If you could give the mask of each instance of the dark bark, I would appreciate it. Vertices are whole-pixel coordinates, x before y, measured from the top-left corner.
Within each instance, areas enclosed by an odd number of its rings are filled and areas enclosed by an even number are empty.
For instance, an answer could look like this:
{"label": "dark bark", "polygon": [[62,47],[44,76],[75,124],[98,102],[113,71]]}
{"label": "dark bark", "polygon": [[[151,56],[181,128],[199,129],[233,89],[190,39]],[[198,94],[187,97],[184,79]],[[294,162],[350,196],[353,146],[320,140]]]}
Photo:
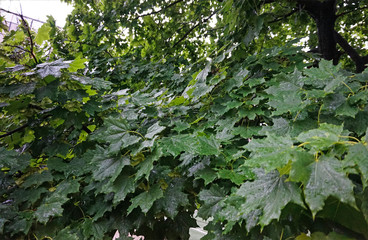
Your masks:
{"label": "dark bark", "polygon": [[[367,67],[368,61],[368,56],[360,56],[358,52],[338,33],[335,30],[335,22],[338,17],[357,11],[368,8],[368,6],[357,8],[353,10],[344,12],[337,15],[336,12],[336,8],[337,0],[295,0],[298,7],[282,17],[278,18],[268,23],[273,23],[287,18],[298,10],[305,11],[313,18],[316,24],[318,37],[318,47],[311,51],[320,53],[323,58],[327,60],[333,60],[333,64],[338,64],[340,58],[342,54],[337,48],[337,43],[344,51],[354,62],[356,66],[356,72],[362,72]],[[276,0],[263,0],[263,4],[273,3]]]}
{"label": "dark bark", "polygon": [[339,33],[335,31],[335,38],[337,42],[341,47],[349,56],[354,62],[356,66],[356,72],[360,73],[360,72],[364,71],[365,67],[365,63],[366,65],[368,62],[368,56],[362,57],[359,54]]}
{"label": "dark bark", "polygon": [[336,0],[327,0],[323,1],[317,0],[298,0],[298,3],[301,8],[309,13],[310,16],[315,20],[317,28],[318,38],[319,44],[318,48],[323,58],[327,60],[333,60],[334,64],[338,64],[338,54],[336,46],[336,42],[334,32],[336,16]]}

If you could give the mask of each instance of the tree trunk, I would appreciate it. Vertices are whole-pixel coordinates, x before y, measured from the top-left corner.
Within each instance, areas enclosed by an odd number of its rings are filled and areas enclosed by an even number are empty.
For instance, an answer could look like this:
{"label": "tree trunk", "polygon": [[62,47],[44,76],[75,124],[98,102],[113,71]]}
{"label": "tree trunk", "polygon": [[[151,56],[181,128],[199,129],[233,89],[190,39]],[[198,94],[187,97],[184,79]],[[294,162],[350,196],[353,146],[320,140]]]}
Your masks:
{"label": "tree trunk", "polygon": [[338,58],[339,58],[336,46],[335,34],[334,28],[336,17],[336,0],[298,0],[300,7],[308,12],[312,16],[316,23],[317,28],[318,40],[319,44],[318,49],[324,59],[329,60],[333,60],[334,64],[338,64]]}

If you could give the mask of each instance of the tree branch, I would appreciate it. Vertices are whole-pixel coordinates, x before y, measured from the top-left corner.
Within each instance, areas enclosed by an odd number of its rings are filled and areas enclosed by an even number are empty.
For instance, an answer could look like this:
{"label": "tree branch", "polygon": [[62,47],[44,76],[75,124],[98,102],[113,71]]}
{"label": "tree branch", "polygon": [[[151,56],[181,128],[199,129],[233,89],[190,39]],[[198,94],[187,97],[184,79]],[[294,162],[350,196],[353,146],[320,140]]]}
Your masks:
{"label": "tree branch", "polygon": [[275,19],[269,22],[270,23],[274,23],[279,21],[284,20],[295,13],[298,12],[298,9],[293,9],[292,11],[285,15]]}
{"label": "tree branch", "polygon": [[25,52],[27,52],[31,54],[31,51],[27,49],[21,48],[23,47],[8,44],[3,44],[6,46],[10,47],[17,48]]}
{"label": "tree branch", "polygon": [[4,134],[0,135],[0,139],[11,135],[17,132],[22,130],[28,126],[29,126],[29,123],[27,123],[15,129]]}
{"label": "tree branch", "polygon": [[356,8],[356,9],[344,12],[337,15],[336,14],[336,18],[338,18],[345,15],[350,13],[353,12],[360,10],[367,9],[368,7],[368,6],[364,6],[366,7]]}
{"label": "tree branch", "polygon": [[357,72],[362,72],[365,68],[365,64],[368,63],[368,56],[363,57],[359,55],[359,53],[348,43],[346,39],[342,37],[339,33],[335,31],[334,33],[336,41],[341,47],[349,56],[355,63]]}
{"label": "tree branch", "polygon": [[153,11],[149,13],[144,14],[137,16],[134,18],[135,20],[142,17],[151,15],[159,13],[183,1],[185,0],[178,0],[174,2],[173,2],[157,11]]}
{"label": "tree branch", "polygon": [[33,39],[32,37],[28,23],[26,22],[23,15],[21,13],[20,17],[22,21],[22,23],[26,30],[29,38],[30,40],[30,53],[36,64],[38,64],[39,63],[33,51],[34,45]]}
{"label": "tree branch", "polygon": [[[34,124],[35,123],[32,123],[28,122],[19,127],[12,130],[1,135],[0,134],[0,139],[11,135],[22,130],[27,127]],[[49,114],[47,114],[43,116],[40,119],[36,120],[36,122],[37,124],[37,121],[41,121],[53,115]]]}
{"label": "tree branch", "polygon": [[211,17],[219,11],[220,10],[217,10],[215,11],[209,16],[201,22],[202,21],[200,21],[189,29],[177,42],[173,44],[172,48],[176,47],[179,44],[189,35],[192,31],[202,23],[204,23],[208,21]]}

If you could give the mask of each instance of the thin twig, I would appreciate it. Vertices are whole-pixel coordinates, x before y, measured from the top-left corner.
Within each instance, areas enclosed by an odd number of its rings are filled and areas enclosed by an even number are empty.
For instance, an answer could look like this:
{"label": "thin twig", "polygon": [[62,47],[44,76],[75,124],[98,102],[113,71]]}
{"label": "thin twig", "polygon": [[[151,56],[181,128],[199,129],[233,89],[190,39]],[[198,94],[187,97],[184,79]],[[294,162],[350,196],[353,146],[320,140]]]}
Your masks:
{"label": "thin twig", "polygon": [[270,23],[274,23],[279,21],[284,20],[295,13],[298,12],[298,9],[293,9],[292,11],[285,15],[275,19],[269,22]]}
{"label": "thin twig", "polygon": [[17,48],[21,50],[26,52],[31,53],[31,51],[27,49],[25,49],[22,47],[8,44],[4,44],[5,46]]}
{"label": "thin twig", "polygon": [[144,14],[137,16],[134,18],[135,20],[142,17],[151,15],[159,13],[175,5],[180,2],[185,1],[183,0],[178,0],[168,5],[157,11],[153,11],[149,13]]}
{"label": "thin twig", "polygon": [[[28,122],[19,127],[12,130],[1,135],[0,134],[0,139],[11,135],[22,130],[27,127],[31,125],[30,122]],[[41,121],[53,115],[50,114],[48,114],[43,116],[38,120],[35,122],[40,121]],[[32,124],[33,126],[33,123]]]}
{"label": "thin twig", "polygon": [[368,6],[364,6],[366,7],[356,8],[356,9],[344,12],[337,15],[336,14],[336,18],[338,18],[342,16],[350,13],[353,12],[360,10],[367,9],[368,7]]}
{"label": "thin twig", "polygon": [[219,10],[214,11],[209,17],[208,17],[201,22],[200,20],[196,25],[195,25],[190,28],[174,45],[171,47],[173,48],[175,47],[185,39],[192,31],[202,23],[204,23],[208,21],[212,16],[216,14]]}
{"label": "thin twig", "polygon": [[39,63],[33,51],[34,47],[34,43],[33,40],[30,30],[30,28],[28,24],[25,20],[23,15],[21,13],[20,17],[24,26],[26,29],[28,36],[30,40],[30,53],[36,64],[38,64]]}
{"label": "thin twig", "polygon": [[19,131],[20,131],[30,125],[28,124],[30,123],[27,123],[15,129],[4,134],[0,135],[0,138],[3,138],[11,135]]}

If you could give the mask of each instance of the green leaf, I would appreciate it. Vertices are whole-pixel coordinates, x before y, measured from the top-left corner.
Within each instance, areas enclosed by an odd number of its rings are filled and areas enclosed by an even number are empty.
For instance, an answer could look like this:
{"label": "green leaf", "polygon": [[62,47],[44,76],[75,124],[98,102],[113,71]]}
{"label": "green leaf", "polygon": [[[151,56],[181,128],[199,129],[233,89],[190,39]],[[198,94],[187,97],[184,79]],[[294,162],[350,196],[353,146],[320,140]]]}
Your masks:
{"label": "green leaf", "polygon": [[243,183],[247,178],[248,177],[243,175],[239,173],[238,173],[233,170],[223,169],[222,169],[218,171],[218,174],[219,178],[224,179],[229,179],[229,180],[237,185],[239,185]]}
{"label": "green leaf", "polygon": [[176,217],[179,211],[179,207],[183,206],[188,206],[189,204],[188,196],[183,191],[184,186],[184,182],[183,179],[177,179],[179,180],[175,180],[169,184],[168,188],[165,190],[163,198],[159,199],[157,202],[158,207],[167,213],[167,216],[173,219]]}
{"label": "green leaf", "polygon": [[103,239],[106,229],[103,229],[103,225],[98,223],[99,222],[93,222],[93,219],[89,218],[85,218],[84,222],[81,224],[81,228],[83,233],[84,238],[88,239],[92,239],[90,238],[91,236],[95,239]]}
{"label": "green leaf", "polygon": [[[354,238],[351,238],[344,235],[333,232],[332,232],[327,235],[321,232],[313,232],[310,237],[304,238],[307,240],[307,239],[316,240],[354,240]],[[297,240],[303,240],[303,238],[297,238]]]}
{"label": "green leaf", "polygon": [[105,159],[100,162],[98,166],[93,172],[93,178],[97,181],[102,181],[106,179],[109,179],[109,181],[113,181],[118,177],[124,166],[130,165],[130,161],[129,157],[125,157],[119,158],[115,157],[115,158],[110,157]]}
{"label": "green leaf", "polygon": [[265,79],[263,78],[251,78],[246,81],[246,82],[249,86],[249,87],[253,88],[255,86],[263,84],[265,81]]}
{"label": "green leaf", "polygon": [[[308,84],[312,84],[313,86],[321,88],[326,86],[327,84],[331,82],[331,78],[335,77],[337,75],[341,65],[337,65],[337,66],[333,65],[332,61],[328,61],[323,59],[319,62],[319,67],[310,68],[305,70],[304,73],[308,75],[309,79],[307,79],[306,83]],[[337,83],[332,83],[332,88],[330,87],[327,88],[328,90],[333,88],[333,86]]]}
{"label": "green leaf", "polygon": [[281,168],[285,165],[292,159],[290,154],[293,150],[293,142],[289,136],[282,137],[280,136],[270,135],[263,139],[255,139],[251,141],[251,142],[244,146],[245,149],[251,152],[249,159],[245,161],[244,165],[254,167],[262,167],[267,172],[268,172],[277,168]]}
{"label": "green leaf", "polygon": [[112,83],[104,79],[100,78],[91,78],[84,76],[79,76],[73,75],[70,77],[74,80],[79,82],[84,85],[91,85],[94,89],[101,90],[107,90],[111,89]]}
{"label": "green leaf", "polygon": [[181,132],[189,128],[190,126],[190,124],[186,122],[178,121],[176,123],[175,121],[175,126],[174,130],[178,132]]}
{"label": "green leaf", "polygon": [[168,105],[169,107],[174,106],[180,105],[184,103],[186,100],[184,96],[180,96],[178,97],[177,97],[171,101],[170,102]]}
{"label": "green leaf", "polygon": [[261,128],[260,126],[252,127],[246,127],[238,126],[240,127],[235,127],[233,130],[233,134],[235,135],[239,135],[243,138],[251,138],[256,135],[258,135]]}
{"label": "green leaf", "polygon": [[40,45],[46,40],[49,40],[50,36],[49,35],[50,30],[52,29],[47,22],[38,29],[37,34],[35,40],[36,43]]}
{"label": "green leaf", "polygon": [[289,121],[283,118],[275,118],[277,119],[273,119],[273,125],[271,126],[263,126],[261,131],[259,132],[266,135],[268,134],[266,133],[270,133],[281,136],[288,134],[290,132],[291,128]]}
{"label": "green leaf", "polygon": [[51,182],[53,179],[53,177],[50,171],[45,170],[40,173],[35,173],[26,178],[26,180],[22,183],[22,187],[27,188],[31,187],[32,186],[36,187],[41,185],[46,182]]}
{"label": "green leaf", "polygon": [[0,233],[2,236],[3,232],[5,223],[9,221],[10,220],[8,220],[5,218],[0,218]]}
{"label": "green leaf", "polygon": [[360,207],[362,213],[364,217],[367,224],[368,224],[368,188],[365,188],[365,189],[362,194],[362,203]]}
{"label": "green leaf", "polygon": [[336,88],[342,83],[343,83],[345,79],[346,81],[345,77],[344,77],[340,75],[336,76],[334,76],[332,80],[327,83],[324,89],[325,92],[328,93],[333,93]]}
{"label": "green leaf", "polygon": [[146,157],[144,161],[138,164],[139,169],[136,174],[135,181],[143,176],[148,180],[150,173],[150,172],[153,168],[153,163],[159,159],[162,154],[162,153],[161,149],[157,148],[153,151],[154,152],[147,157]]}
{"label": "green leaf", "polygon": [[56,190],[54,191],[53,195],[58,195],[64,197],[66,197],[68,194],[73,193],[79,192],[80,184],[77,180],[70,180],[66,179],[56,186]]}
{"label": "green leaf", "polygon": [[93,221],[96,221],[103,217],[106,213],[107,212],[111,212],[113,205],[112,206],[111,202],[106,202],[100,194],[99,196],[94,198],[95,201],[91,204],[87,210],[87,213],[91,216],[93,216]]}
{"label": "green leaf", "polygon": [[14,97],[25,94],[29,94],[33,92],[36,86],[36,83],[32,82],[31,83],[21,84],[16,84],[8,85],[0,87],[0,93],[10,94],[9,95],[9,97],[13,98]]}
{"label": "green leaf", "polygon": [[48,192],[48,189],[43,187],[39,187],[34,189],[33,188],[23,189],[19,189],[12,194],[11,197],[12,197],[16,200],[15,201],[19,203],[28,202],[32,204],[33,204],[38,200],[40,199],[41,195]]}
{"label": "green leaf", "polygon": [[76,233],[74,233],[71,231],[69,226],[65,228],[60,231],[55,238],[55,240],[66,240],[64,239],[73,240],[78,240],[80,239]]}
{"label": "green leaf", "polygon": [[354,118],[355,118],[355,115],[359,112],[359,108],[356,106],[352,106],[346,101],[340,106],[336,109],[336,115],[339,116],[348,116]]}
{"label": "green leaf", "polygon": [[212,185],[210,189],[206,189],[202,190],[199,194],[199,198],[202,202],[203,200],[203,205],[201,205],[198,211],[198,216],[206,220],[207,219],[216,215],[216,211],[217,213],[223,206],[223,201],[225,198],[226,194],[226,190],[225,190],[214,184],[215,185]]}
{"label": "green leaf", "polygon": [[349,179],[342,171],[342,167],[340,162],[336,159],[331,157],[323,156],[317,161],[312,161],[308,167],[310,172],[309,180],[305,185],[304,191],[306,203],[307,203],[312,212],[314,217],[318,211],[322,210],[325,204],[324,202],[330,195],[336,198],[340,201],[348,204],[356,208],[353,192],[354,185]]}
{"label": "green leaf", "polygon": [[244,183],[237,191],[235,194],[246,198],[245,202],[242,206],[242,213],[248,214],[252,211],[259,209],[262,209],[262,214],[259,218],[259,224],[263,227],[269,224],[274,219],[280,219],[281,211],[290,201],[303,207],[303,202],[301,198],[301,191],[295,183],[291,182],[286,182],[286,176],[279,177],[279,172],[275,171],[265,174],[261,169],[256,172],[258,177],[256,181]]}
{"label": "green leaf", "polygon": [[234,88],[238,88],[243,84],[243,80],[248,76],[249,71],[246,69],[240,69],[240,71],[236,73],[234,77],[227,80],[224,86],[225,90],[229,92]]}
{"label": "green leaf", "polygon": [[50,75],[55,77],[57,78],[61,77],[61,69],[68,68],[69,66],[69,62],[64,62],[63,59],[59,59],[53,62],[49,62],[40,64],[38,64],[36,68],[37,68],[36,72],[38,73],[40,77],[44,79],[45,78]]}
{"label": "green leaf", "polygon": [[351,146],[350,145],[348,149],[348,153],[346,156],[344,160],[344,162],[351,163],[356,166],[357,166],[363,178],[362,181],[364,186],[367,187],[368,183],[368,151],[367,146],[364,145],[359,143],[360,144],[355,144]]}
{"label": "green leaf", "polygon": [[27,154],[21,154],[17,152],[12,150],[8,150],[4,147],[0,147],[0,157],[1,155],[0,164],[0,169],[3,168],[10,168],[9,173],[12,174],[17,172],[18,171],[22,171],[29,165],[30,161],[30,156]]}
{"label": "green leaf", "polygon": [[120,174],[116,179],[113,184],[105,189],[105,192],[108,193],[113,192],[114,194],[113,204],[118,204],[119,202],[124,201],[124,200],[129,193],[134,192],[135,188],[135,183],[134,178],[130,177],[126,174]]}
{"label": "green leaf", "polygon": [[163,197],[163,192],[159,185],[160,184],[154,184],[149,190],[142,193],[131,199],[131,204],[128,209],[127,212],[128,215],[136,208],[139,206],[141,208],[142,212],[146,214],[150,209],[155,201]]}
{"label": "green leaf", "polygon": [[196,152],[201,155],[217,155],[221,152],[219,151],[220,145],[220,143],[211,135],[209,138],[205,136],[198,136],[198,141],[196,147]]}
{"label": "green leaf", "polygon": [[309,179],[311,172],[311,170],[309,166],[315,159],[313,153],[301,151],[295,151],[291,153],[292,159],[292,163],[290,172],[289,179],[295,182],[298,182],[307,183]]}
{"label": "green leaf", "polygon": [[65,202],[65,198],[51,198],[39,207],[37,209],[35,212],[35,216],[40,223],[46,224],[48,221],[50,217],[61,216],[62,216],[63,210],[62,206]]}
{"label": "green leaf", "polygon": [[149,127],[145,136],[145,138],[151,139],[157,134],[163,131],[166,127],[162,126],[159,125],[159,122],[156,122],[156,123]]}
{"label": "green leaf", "polygon": [[62,143],[58,142],[47,146],[44,151],[45,151],[45,153],[51,157],[51,156],[55,156],[66,157],[69,151],[72,146],[66,143]]}
{"label": "green leaf", "polygon": [[84,69],[85,67],[84,63],[87,62],[87,59],[82,59],[79,57],[77,58],[70,63],[68,70],[70,72],[75,72],[80,69]]}
{"label": "green leaf", "polygon": [[169,153],[173,156],[175,157],[177,156],[183,151],[190,153],[194,153],[195,151],[195,145],[196,143],[192,136],[187,134],[183,134],[181,135],[177,135],[165,138],[164,138],[160,141],[163,146],[163,150]]}
{"label": "green leaf", "polygon": [[196,179],[203,179],[205,183],[205,185],[207,185],[217,178],[217,172],[208,167],[203,168],[205,169],[201,169],[195,173]]}
{"label": "green leaf", "polygon": [[268,105],[276,109],[276,111],[273,111],[272,114],[273,116],[278,115],[285,113],[292,113],[297,112],[303,108],[305,104],[302,102],[300,90],[300,86],[293,83],[287,82],[281,82],[279,85],[273,86],[267,89],[266,92],[271,95],[269,100]]}
{"label": "green leaf", "polygon": [[35,94],[38,102],[47,97],[52,100],[57,100],[58,93],[58,89],[60,82],[58,81],[54,81],[42,87],[35,90]]}
{"label": "green leaf", "polygon": [[118,153],[122,149],[139,142],[140,138],[138,133],[130,130],[130,126],[126,120],[122,118],[115,118],[111,117],[105,120],[105,127],[108,128],[104,131],[97,132],[92,138],[102,142],[106,142],[110,143],[109,153],[114,154]]}
{"label": "green leaf", "polygon": [[339,126],[325,123],[322,123],[318,129],[309,130],[309,131],[301,133],[297,138],[297,140],[304,143],[309,143],[305,146],[312,148],[315,151],[325,150],[333,145],[339,141],[339,137],[341,134],[343,130],[343,126]]}
{"label": "green leaf", "polygon": [[[326,199],[325,207],[322,211],[318,213],[318,218],[330,219],[344,227],[357,233],[361,234],[366,237],[368,237],[368,225],[365,219],[363,214],[363,210],[356,209],[346,204],[340,202],[333,198]],[[359,199],[363,203],[365,199]]]}

